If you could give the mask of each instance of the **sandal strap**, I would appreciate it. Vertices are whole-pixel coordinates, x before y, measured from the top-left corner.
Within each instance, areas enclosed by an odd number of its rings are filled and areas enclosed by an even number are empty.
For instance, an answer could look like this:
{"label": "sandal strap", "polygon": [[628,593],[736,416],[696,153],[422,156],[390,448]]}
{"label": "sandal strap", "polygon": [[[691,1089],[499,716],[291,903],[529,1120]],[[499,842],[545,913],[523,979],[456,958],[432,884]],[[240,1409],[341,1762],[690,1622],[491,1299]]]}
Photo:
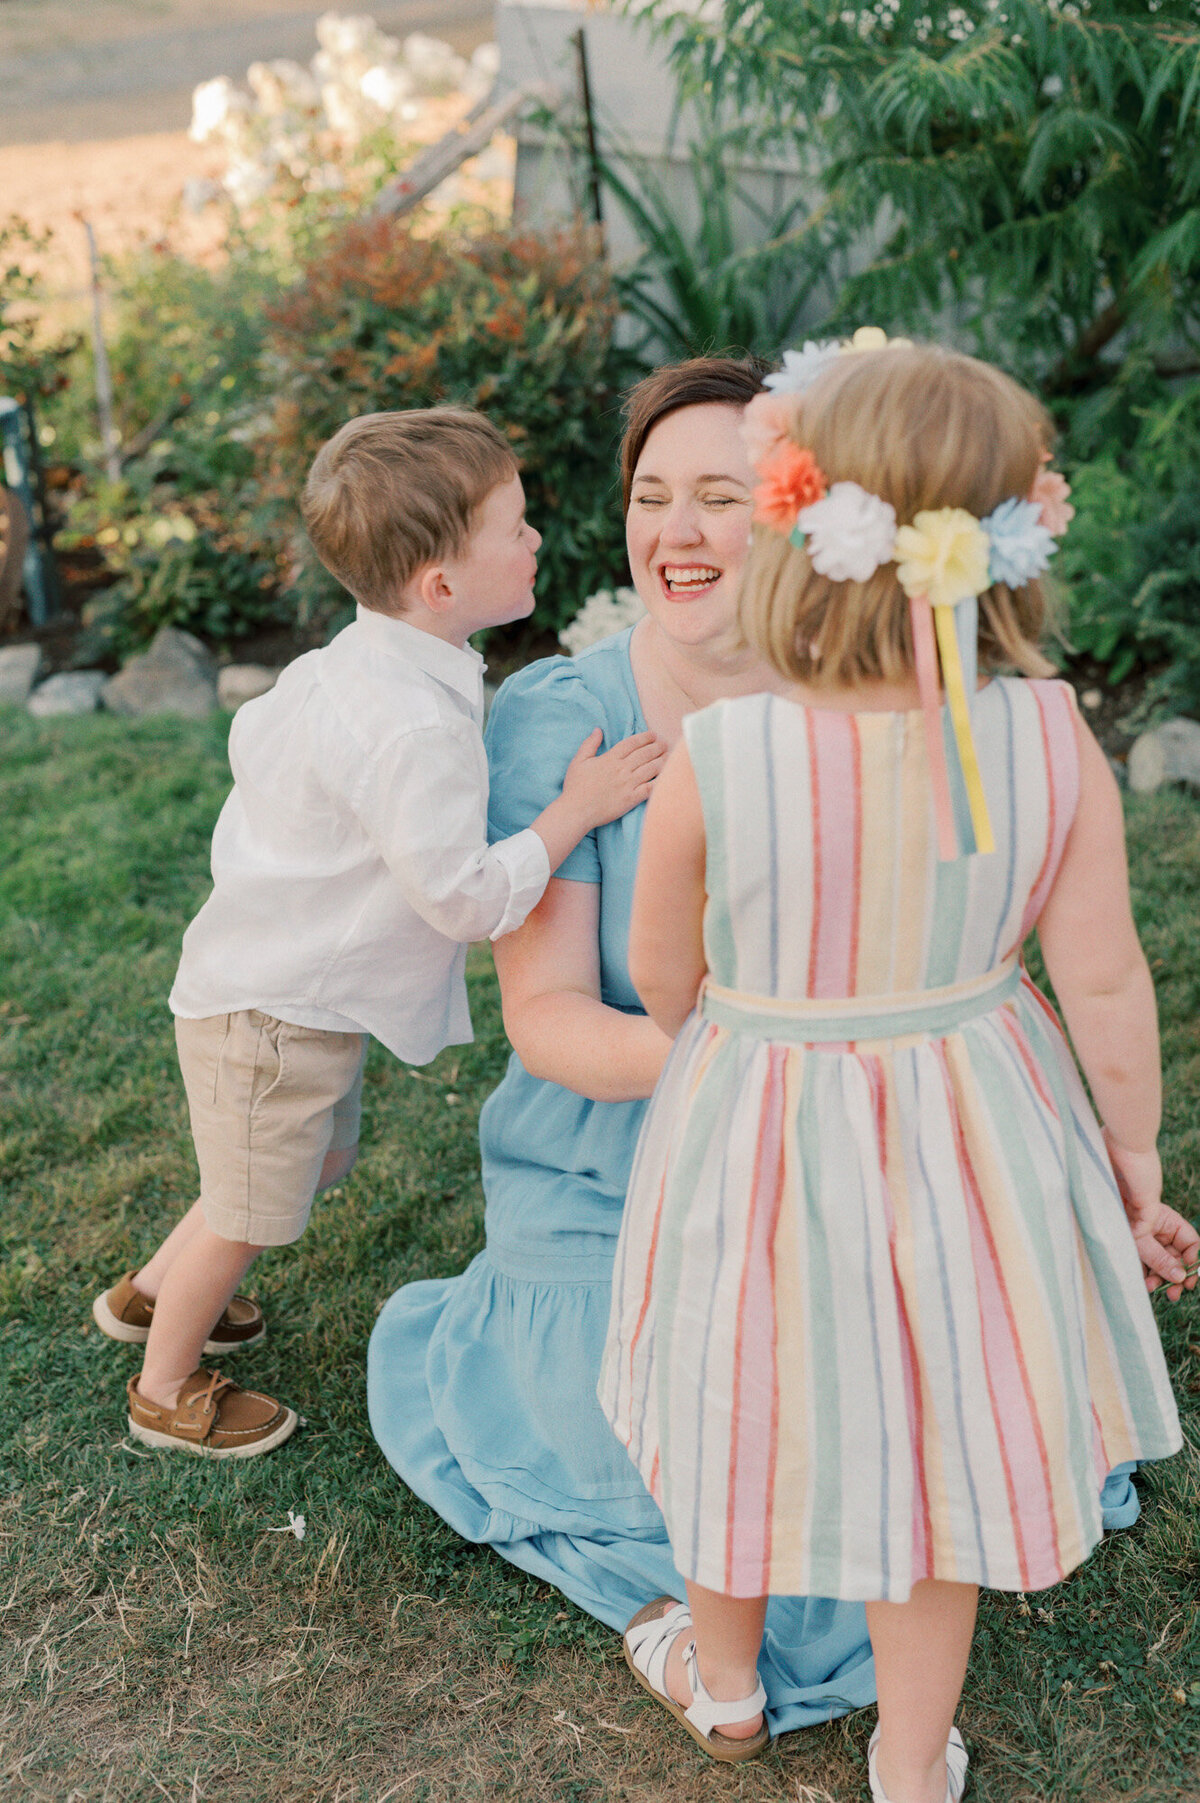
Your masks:
{"label": "sandal strap", "polygon": [[692,1692],[692,1703],[684,1712],[686,1717],[706,1739],[711,1736],[714,1729],[745,1720],[765,1710],[767,1698],[761,1679],[757,1682],[755,1691],[745,1698],[728,1701],[719,1701],[710,1695],[699,1674],[695,1640],[693,1638],[683,1650],[683,1659]]}
{"label": "sandal strap", "polygon": [[663,1615],[627,1629],[625,1638],[630,1658],[655,1692],[664,1697],[668,1696],[665,1678],[665,1667],[672,1644],[681,1632],[691,1632],[692,1620],[687,1604],[677,1603]]}
{"label": "sandal strap", "polygon": [[[947,1787],[945,1803],[959,1803],[965,1791],[969,1757],[958,1728],[952,1726],[946,1748]],[[868,1749],[868,1767],[871,1792],[874,1803],[890,1803],[876,1775],[875,1760],[880,1731],[877,1725],[870,1738]]]}

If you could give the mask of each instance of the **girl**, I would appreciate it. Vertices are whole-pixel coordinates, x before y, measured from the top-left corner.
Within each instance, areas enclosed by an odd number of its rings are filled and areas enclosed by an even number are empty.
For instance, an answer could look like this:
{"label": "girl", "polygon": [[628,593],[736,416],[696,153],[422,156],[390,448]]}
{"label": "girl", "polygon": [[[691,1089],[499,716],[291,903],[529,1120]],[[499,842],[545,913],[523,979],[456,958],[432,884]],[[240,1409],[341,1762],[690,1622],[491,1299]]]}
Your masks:
{"label": "girl", "polygon": [[[1046,611],[1038,578],[1069,515],[1063,479],[1043,468],[1050,423],[1035,401],[999,372],[965,356],[859,333],[849,348],[806,346],[748,411],[758,523],[740,603],[745,636],[791,683],[790,693],[728,699],[692,716],[649,805],[635,895],[629,967],[649,1013],[676,1041],[643,1129],[621,1234],[600,1402],[664,1513],[689,1605],[664,1597],[633,1617],[625,1649],[636,1675],[716,1757],[746,1758],[766,1742],[756,1664],[767,1596],[781,1591],[865,1600],[880,1691],[869,1778],[876,1803],[958,1803],[968,1760],[954,1723],[981,1585],[1036,1591],[1069,1573],[1100,1539],[1099,1485],[1117,1461],[1166,1457],[1181,1445],[1176,1412],[1138,1260],[1177,1298],[1198,1236],[1160,1201],[1160,1087],[1154,993],[1130,914],[1119,796],[1103,755],[1036,647]],[[1098,1127],[1056,1019],[1017,962],[1032,926],[1105,1127]],[[976,683],[976,660],[1025,672]]]}

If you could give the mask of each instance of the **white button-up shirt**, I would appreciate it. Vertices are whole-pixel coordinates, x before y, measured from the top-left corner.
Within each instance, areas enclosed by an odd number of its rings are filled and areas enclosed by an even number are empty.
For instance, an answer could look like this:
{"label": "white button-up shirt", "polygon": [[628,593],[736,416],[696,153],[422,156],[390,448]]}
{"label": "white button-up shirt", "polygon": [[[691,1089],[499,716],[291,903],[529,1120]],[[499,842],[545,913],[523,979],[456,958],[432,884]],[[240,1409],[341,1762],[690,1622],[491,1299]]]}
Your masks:
{"label": "white button-up shirt", "polygon": [[283,671],[274,690],[240,708],[231,727],[229,753],[235,784],[217,822],[212,845],[213,892],[187,930],[170,1004],[175,1014],[194,1019],[253,1007],[300,1026],[369,1032],[408,1063],[427,1063],[443,1047],[472,1039],[464,976],[465,943],[513,931],[539,901],[550,875],[546,845],[530,828],[489,848],[486,823],[488,775],[482,739],[483,659],[396,619],[359,607],[356,619],[325,648],[301,656]]}

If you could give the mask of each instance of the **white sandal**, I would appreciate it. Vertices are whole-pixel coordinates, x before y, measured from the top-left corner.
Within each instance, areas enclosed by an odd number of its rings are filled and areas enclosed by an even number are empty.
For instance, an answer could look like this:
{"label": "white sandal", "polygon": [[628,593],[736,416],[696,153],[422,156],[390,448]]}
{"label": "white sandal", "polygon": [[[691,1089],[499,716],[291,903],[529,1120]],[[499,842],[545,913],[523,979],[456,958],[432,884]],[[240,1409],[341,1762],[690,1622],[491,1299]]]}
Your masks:
{"label": "white sandal", "polygon": [[756,1735],[738,1740],[718,1732],[720,1726],[745,1720],[766,1709],[766,1693],[760,1680],[753,1695],[731,1702],[719,1702],[710,1696],[698,1674],[694,1636],[682,1651],[693,1700],[686,1709],[669,1696],[664,1672],[671,1646],[681,1633],[691,1635],[692,1619],[687,1606],[665,1595],[646,1605],[629,1622],[623,1638],[625,1661],[638,1682],[676,1718],[704,1751],[720,1762],[741,1762],[756,1756],[769,1744],[770,1736],[765,1719]]}
{"label": "white sandal", "polygon": [[[961,1736],[957,1728],[951,1728],[946,1750],[947,1782],[946,1803],[959,1803],[965,1791],[969,1758]],[[873,1803],[890,1803],[876,1774],[876,1753],[881,1730],[877,1725],[870,1738],[868,1750],[868,1770]]]}

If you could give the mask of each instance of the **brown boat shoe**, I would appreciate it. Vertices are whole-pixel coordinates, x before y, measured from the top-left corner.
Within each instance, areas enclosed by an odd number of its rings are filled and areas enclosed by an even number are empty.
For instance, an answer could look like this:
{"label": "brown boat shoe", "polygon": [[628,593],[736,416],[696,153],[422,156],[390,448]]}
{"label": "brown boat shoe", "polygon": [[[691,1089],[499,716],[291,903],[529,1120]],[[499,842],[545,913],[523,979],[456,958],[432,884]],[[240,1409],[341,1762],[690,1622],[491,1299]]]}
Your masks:
{"label": "brown boat shoe", "polygon": [[[114,1287],[97,1297],[92,1306],[93,1317],[101,1332],[111,1339],[128,1343],[143,1344],[147,1340],[155,1304],[133,1286],[133,1272],[127,1272]],[[266,1329],[262,1309],[251,1298],[235,1294],[213,1329],[202,1350],[207,1355],[227,1354],[258,1343],[265,1337]]]}
{"label": "brown boat shoe", "polygon": [[218,1373],[199,1368],[183,1382],[173,1409],[153,1404],[139,1394],[135,1377],[127,1386],[129,1430],[133,1437],[147,1446],[217,1458],[251,1457],[267,1452],[290,1437],[299,1421],[296,1412],[266,1395],[243,1389]]}

